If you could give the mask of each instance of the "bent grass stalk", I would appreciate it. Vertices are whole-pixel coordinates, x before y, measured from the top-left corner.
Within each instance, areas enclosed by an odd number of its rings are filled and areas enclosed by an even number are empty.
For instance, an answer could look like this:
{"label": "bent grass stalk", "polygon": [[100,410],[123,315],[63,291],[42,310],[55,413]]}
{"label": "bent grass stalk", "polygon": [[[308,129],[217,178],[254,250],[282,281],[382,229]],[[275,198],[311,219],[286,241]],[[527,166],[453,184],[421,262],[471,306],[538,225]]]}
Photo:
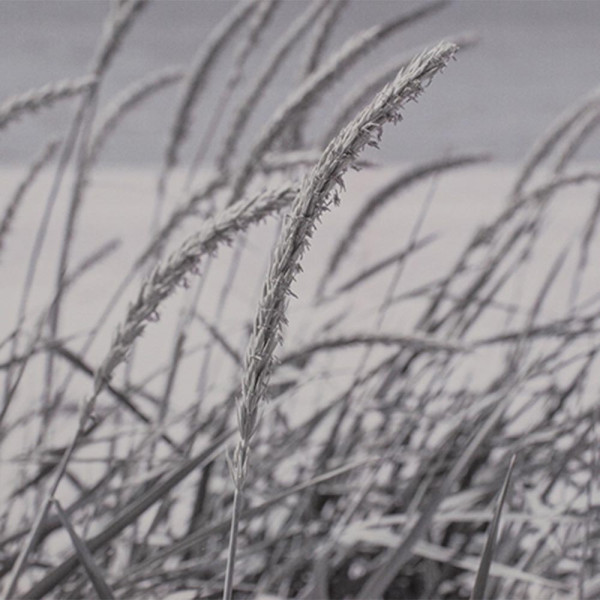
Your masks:
{"label": "bent grass stalk", "polygon": [[[72,188],[57,267],[54,299],[48,317],[49,334],[51,341],[58,336],[65,289],[65,280],[75,236],[76,227],[82,207],[90,171],[92,166],[89,155],[93,122],[96,115],[100,89],[107,71],[125,38],[142,10],[147,6],[149,0],[132,0],[110,14],[105,22],[104,31],[92,63],[96,80],[94,85],[90,87],[82,98],[75,121],[82,120],[79,129],[79,143],[75,160],[75,176]],[[45,388],[43,400],[44,420],[49,417],[51,408],[55,403],[52,397],[53,389],[53,353],[46,356]],[[57,176],[55,189],[58,194],[62,177]],[[61,401],[59,396],[57,403]]]}
{"label": "bent grass stalk", "polygon": [[210,73],[213,69],[217,60],[239,28],[243,23],[256,8],[256,0],[247,0],[239,3],[212,32],[207,41],[199,50],[193,60],[185,79],[177,109],[165,152],[164,163],[159,177],[157,203],[156,209],[157,213],[155,220],[157,221],[165,192],[169,175],[178,162],[180,148],[187,138],[191,125],[192,111],[204,89]]}
{"label": "bent grass stalk", "polygon": [[216,159],[217,167],[220,172],[225,172],[231,159],[235,154],[240,140],[247,126],[251,115],[264,91],[268,87],[281,65],[294,47],[328,4],[323,0],[315,0],[289,27],[280,38],[266,60],[259,73],[254,79],[251,89],[239,103],[237,107],[228,133],[223,143]]}
{"label": "bent grass stalk", "polygon": [[308,247],[318,221],[331,205],[338,202],[338,189],[343,186],[343,176],[366,145],[377,146],[384,124],[401,120],[401,110],[406,103],[417,98],[435,74],[442,70],[455,54],[457,46],[447,43],[442,43],[417,57],[388,84],[360,114],[330,143],[310,175],[305,178],[286,225],[282,231],[265,281],[245,359],[245,368],[242,383],[242,394],[237,407],[239,438],[230,466],[235,490],[223,599],[230,600],[232,592],[237,536],[243,489],[247,473],[251,442],[257,428],[259,409],[264,400],[274,362],[274,353],[281,340],[283,328],[286,322],[286,305],[293,281],[301,268],[301,260]]}
{"label": "bent grass stalk", "polygon": [[59,101],[79,95],[88,91],[90,87],[94,85],[96,80],[95,76],[88,75],[74,80],[69,80],[47,85],[41,88],[30,91],[23,94],[7,100],[0,107],[0,130],[4,129],[11,122],[16,120],[26,113],[34,112],[42,108],[49,108]]}
{"label": "bent grass stalk", "polygon": [[281,360],[281,364],[298,362],[301,364],[317,353],[332,349],[352,347],[357,345],[368,346],[380,345],[384,346],[412,348],[436,352],[455,353],[464,353],[470,351],[467,346],[449,342],[445,342],[431,338],[420,336],[395,336],[382,334],[378,335],[355,333],[357,334],[317,341],[292,353],[285,355]]}
{"label": "bent grass stalk", "polygon": [[335,296],[345,293],[349,291],[378,274],[390,266],[404,261],[411,255],[428,246],[439,237],[435,234],[431,234],[423,238],[418,239],[407,245],[399,251],[394,253],[371,265],[340,285],[334,292]]}
{"label": "bent grass stalk", "polygon": [[512,194],[514,201],[518,201],[524,190],[525,186],[543,161],[549,156],[552,151],[580,120],[592,112],[597,112],[600,105],[600,88],[596,88],[582,101],[576,105],[568,108],[556,121],[544,135],[540,137],[526,159],[512,189]]}
{"label": "bent grass stalk", "polygon": [[113,133],[124,116],[140,105],[144,101],[158,92],[180,81],[184,74],[182,67],[169,67],[149,74],[141,80],[136,82],[119,94],[106,108],[98,118],[99,122],[94,131],[89,152],[89,159],[90,165],[94,165],[97,161],[100,153],[111,133]]}
{"label": "bent grass stalk", "polygon": [[379,191],[366,203],[353,220],[342,239],[338,242],[330,258],[325,271],[318,285],[318,294],[322,296],[326,281],[334,274],[342,260],[349,252],[350,248],[355,244],[360,233],[377,213],[381,211],[387,203],[392,201],[396,198],[398,193],[431,176],[450,170],[479,163],[488,159],[483,155],[465,155],[449,158],[439,159],[429,163],[420,165],[401,173]]}
{"label": "bent grass stalk", "polygon": [[[303,80],[310,76],[317,68],[321,60],[325,50],[326,45],[329,41],[333,30],[339,23],[341,14],[347,6],[349,0],[335,0],[329,3],[325,12],[321,16],[303,64],[300,79]],[[287,147],[294,149],[303,148],[303,129],[306,119],[305,111],[300,111],[295,116],[289,127],[289,141],[286,139]],[[389,80],[399,69],[397,69],[394,73],[390,74]],[[334,131],[336,133],[342,128],[340,127]],[[328,141],[334,137],[333,135],[326,140]],[[386,83],[386,79],[379,87]]]}
{"label": "bent grass stalk", "polygon": [[62,456],[54,476],[12,572],[6,595],[8,599],[14,594],[19,576],[27,558],[34,547],[49,506],[64,475],[70,459],[78,444],[93,413],[97,399],[110,379],[115,368],[125,360],[134,342],[143,332],[147,323],[156,318],[159,305],[180,285],[185,276],[196,269],[201,257],[216,250],[221,243],[230,241],[233,234],[245,229],[252,223],[258,221],[290,201],[291,196],[296,190],[285,187],[267,196],[266,200],[256,203],[254,198],[230,208],[215,218],[198,233],[191,237],[163,264],[159,265],[142,285],[136,301],[130,305],[125,321],[118,329],[110,350],[95,375],[92,394],[82,402],[77,430]]}
{"label": "bent grass stalk", "polygon": [[304,110],[332,85],[358,60],[394,33],[443,8],[447,4],[447,0],[436,0],[419,6],[415,9],[383,25],[374,26],[357,34],[350,39],[329,59],[306,79],[297,90],[293,92],[275,112],[264,128],[258,139],[253,145],[246,161],[239,169],[235,177],[230,203],[237,201],[260,164],[265,154],[270,150],[277,139],[292,121],[298,110]]}
{"label": "bent grass stalk", "polygon": [[[22,289],[17,318],[17,330],[19,330],[24,321],[39,263],[40,258],[48,231],[51,217],[54,210],[60,186],[78,136],[82,121],[83,114],[81,110],[78,110],[71,124],[62,144],[54,177],[47,198],[30,256]],[[2,411],[2,418],[4,418],[9,405],[16,390],[16,386],[11,384],[10,372],[5,381],[4,392],[4,403]],[[12,353],[16,352],[18,343],[18,336],[14,336]],[[85,90],[86,97],[90,92],[90,85]],[[91,85],[95,86],[95,81]],[[9,588],[13,585],[9,583]]]}
{"label": "bent grass stalk", "polygon": [[196,171],[205,159],[211,143],[220,125],[229,103],[242,79],[247,61],[260,42],[261,37],[273,17],[275,10],[278,6],[280,0],[261,0],[258,5],[249,25],[249,29],[243,42],[237,50],[233,63],[233,67],[222,91],[214,114],[199,144],[188,171],[186,187],[189,187]]}
{"label": "bent grass stalk", "polygon": [[20,206],[27,192],[31,187],[37,178],[40,171],[48,164],[55,154],[59,146],[59,141],[52,141],[45,147],[40,155],[30,167],[26,175],[17,188],[0,221],[0,255],[3,248],[4,240],[8,233]]}
{"label": "bent grass stalk", "polygon": [[[431,45],[427,44],[403,53],[373,73],[371,73],[362,81],[336,102],[336,112],[332,115],[330,124],[321,139],[321,146],[326,145],[328,141],[334,137],[370,99],[388,81],[399,71],[406,66],[414,55]],[[448,38],[448,41],[457,45],[461,51],[474,46],[478,41],[477,37],[468,33]]]}

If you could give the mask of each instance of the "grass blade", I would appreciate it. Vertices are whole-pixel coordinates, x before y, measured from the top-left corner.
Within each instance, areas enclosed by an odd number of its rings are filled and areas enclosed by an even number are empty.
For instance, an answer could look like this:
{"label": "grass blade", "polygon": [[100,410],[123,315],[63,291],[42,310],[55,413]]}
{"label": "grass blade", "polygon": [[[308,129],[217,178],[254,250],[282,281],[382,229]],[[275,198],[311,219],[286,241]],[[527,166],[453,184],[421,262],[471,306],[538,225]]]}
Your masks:
{"label": "grass blade", "polygon": [[[88,547],[93,551],[101,547],[118,535],[128,526],[135,522],[147,509],[164,497],[166,493],[178,484],[193,471],[202,467],[211,461],[222,452],[222,446],[236,430],[230,429],[211,442],[209,446],[194,457],[185,461],[177,470],[167,477],[159,480],[149,488],[147,492],[136,498],[101,531],[92,538],[86,541]],[[31,588],[24,596],[29,599],[42,598],[69,576],[78,564],[77,556],[72,556],[53,569],[40,581]]]}
{"label": "grass blade", "polygon": [[489,530],[487,539],[471,595],[469,600],[479,600],[484,598],[493,555],[495,550],[500,519],[502,510],[507,494],[516,458],[516,454],[512,456],[500,495]]}
{"label": "grass blade", "polygon": [[105,580],[100,570],[95,562],[89,549],[83,540],[78,535],[69,520],[68,516],[62,508],[58,500],[54,499],[53,502],[60,520],[62,524],[67,531],[75,548],[76,553],[88,576],[99,598],[104,599],[113,600],[115,596]]}

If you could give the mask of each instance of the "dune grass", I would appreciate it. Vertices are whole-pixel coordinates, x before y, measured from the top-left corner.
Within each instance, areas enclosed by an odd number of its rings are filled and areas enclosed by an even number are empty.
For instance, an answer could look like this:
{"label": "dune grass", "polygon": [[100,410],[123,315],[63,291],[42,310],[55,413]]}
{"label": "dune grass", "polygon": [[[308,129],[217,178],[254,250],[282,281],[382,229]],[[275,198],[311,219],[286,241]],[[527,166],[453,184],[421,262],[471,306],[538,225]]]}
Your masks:
{"label": "dune grass", "polygon": [[[144,74],[111,98],[103,93],[111,71],[152,2],[128,0],[110,6],[88,74],[14,95],[0,105],[0,133],[47,110],[73,110],[71,127],[44,141],[0,209],[0,268],[20,256],[21,280],[4,279],[18,301],[4,310],[0,336],[2,496],[0,507],[0,588],[5,598],[558,598],[594,598],[599,586],[596,561],[597,395],[600,301],[596,271],[600,170],[577,164],[577,152],[600,124],[597,90],[567,109],[531,146],[499,212],[489,214],[468,237],[444,246],[453,231],[431,234],[425,226],[440,184],[458,170],[466,178],[490,158],[472,149],[431,157],[426,163],[381,170],[372,164],[380,136],[402,136],[401,120],[421,94],[437,93],[428,83],[465,51],[477,52],[473,36],[458,36],[389,57],[380,48],[385,40],[444,9],[447,2],[435,1],[404,8],[388,23],[357,32],[338,48],[332,46],[337,21],[353,4],[342,0],[301,3],[286,30],[276,30],[279,0],[246,0],[236,5],[186,63]],[[110,190],[102,154],[131,117],[157,94],[170,94],[172,110],[165,117],[161,164],[152,169],[154,193],[134,217],[144,225],[120,223],[129,188]],[[262,99],[283,71],[289,84],[276,109],[257,125]],[[88,213],[100,220],[99,206],[112,215],[110,238],[97,240]],[[380,64],[359,86],[343,79],[359,62]],[[352,168],[372,182],[368,195],[353,190]],[[367,264],[358,257],[370,238],[382,246]],[[214,114],[206,107],[206,92],[222,80]],[[329,105],[329,118],[314,129],[315,113]],[[340,200],[352,207],[350,218],[336,215]],[[228,56],[233,58],[225,77],[214,77]],[[566,219],[564,205],[577,197],[578,208]],[[392,239],[379,233],[394,223]],[[416,210],[398,213],[403,202]],[[346,85],[346,97],[331,89]]]}

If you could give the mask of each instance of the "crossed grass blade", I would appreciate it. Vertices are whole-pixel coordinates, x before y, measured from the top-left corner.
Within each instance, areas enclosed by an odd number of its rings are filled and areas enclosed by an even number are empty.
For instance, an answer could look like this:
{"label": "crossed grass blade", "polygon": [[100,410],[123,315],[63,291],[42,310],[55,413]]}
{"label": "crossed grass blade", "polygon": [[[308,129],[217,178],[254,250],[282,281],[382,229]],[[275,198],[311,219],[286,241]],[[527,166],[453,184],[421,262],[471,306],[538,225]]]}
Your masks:
{"label": "crossed grass blade", "polygon": [[495,551],[499,528],[501,514],[508,492],[510,481],[515,464],[516,458],[515,454],[511,459],[494,513],[493,519],[490,525],[486,542],[481,558],[480,566],[477,572],[471,595],[469,600],[484,600],[492,561]]}
{"label": "crossed grass blade", "polygon": [[98,597],[102,600],[114,600],[115,597],[93,557],[89,549],[85,543],[76,532],[67,515],[58,501],[54,499],[53,503],[62,524],[67,531],[75,548],[79,560],[84,567],[87,574],[95,590]]}

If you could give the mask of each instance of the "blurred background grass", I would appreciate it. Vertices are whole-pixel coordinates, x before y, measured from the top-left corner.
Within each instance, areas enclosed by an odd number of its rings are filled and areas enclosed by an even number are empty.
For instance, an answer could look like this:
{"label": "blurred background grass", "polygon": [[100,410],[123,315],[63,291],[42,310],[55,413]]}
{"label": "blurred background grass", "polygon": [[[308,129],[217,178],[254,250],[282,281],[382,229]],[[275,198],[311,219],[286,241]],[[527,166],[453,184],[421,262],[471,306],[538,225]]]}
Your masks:
{"label": "blurred background grass", "polygon": [[[453,67],[453,76],[439,81],[440,93],[425,96],[421,101],[422,109],[409,115],[403,126],[403,135],[385,138],[377,161],[425,160],[434,154],[474,147],[491,153],[497,161],[518,162],[538,134],[574,99],[588,92],[591,82],[600,81],[598,24],[600,20],[600,2],[593,0],[564,1],[560,0],[459,0],[443,11],[394,37],[372,56],[358,65],[352,74],[352,82],[404,49],[466,31],[478,33],[482,39],[476,51],[465,52]],[[110,4],[104,0],[4,1],[0,3],[0,98],[4,98],[60,79],[76,77],[85,72],[94,52],[99,29]],[[157,0],[142,17],[142,23],[132,31],[102,91],[106,99],[132,81],[162,66],[186,63],[234,3],[229,0]],[[113,164],[158,164],[163,145],[156,140],[166,137],[177,95],[176,87],[157,95],[125,122],[103,158]],[[28,162],[39,142],[67,125],[71,112],[65,105],[9,130],[0,141],[0,164]],[[328,42],[332,49],[356,30],[385,21],[417,3],[403,0],[351,0]],[[289,83],[287,76],[292,70],[284,69],[262,101],[253,121],[258,126],[276,105]],[[280,31],[309,0],[293,0],[279,6],[269,30]],[[217,102],[219,85],[218,74],[205,99],[208,108]],[[598,143],[584,148],[580,157],[590,159],[600,150]],[[266,46],[251,59],[250,64],[260,65]],[[348,89],[348,80],[337,87],[342,90]],[[331,114],[327,106],[317,116]],[[228,72],[224,63],[222,77]]]}

